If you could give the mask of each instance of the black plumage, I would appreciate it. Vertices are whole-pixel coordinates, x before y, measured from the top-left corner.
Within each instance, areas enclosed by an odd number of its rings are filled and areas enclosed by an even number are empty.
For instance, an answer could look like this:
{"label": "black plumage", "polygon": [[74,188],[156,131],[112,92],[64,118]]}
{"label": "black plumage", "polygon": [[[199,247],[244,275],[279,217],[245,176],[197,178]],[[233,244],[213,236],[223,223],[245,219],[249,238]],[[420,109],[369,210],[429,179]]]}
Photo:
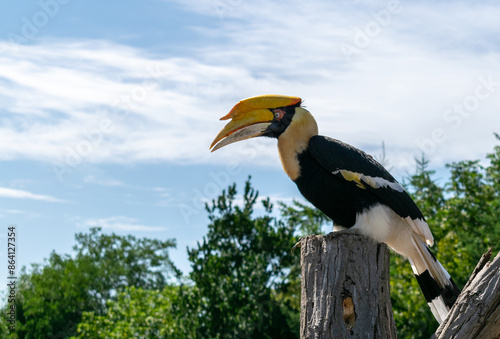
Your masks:
{"label": "black plumage", "polygon": [[[331,218],[335,224],[348,228],[354,225],[357,214],[378,204],[385,204],[403,218],[407,217],[424,220],[422,213],[408,194],[387,170],[369,155],[362,151],[338,140],[322,136],[313,136],[309,141],[308,148],[298,155],[300,170],[300,175],[295,181],[300,191],[305,198]],[[354,181],[347,181],[339,170],[344,170],[377,179],[382,179],[399,187],[400,191],[387,187],[375,188],[361,178],[362,187]]]}

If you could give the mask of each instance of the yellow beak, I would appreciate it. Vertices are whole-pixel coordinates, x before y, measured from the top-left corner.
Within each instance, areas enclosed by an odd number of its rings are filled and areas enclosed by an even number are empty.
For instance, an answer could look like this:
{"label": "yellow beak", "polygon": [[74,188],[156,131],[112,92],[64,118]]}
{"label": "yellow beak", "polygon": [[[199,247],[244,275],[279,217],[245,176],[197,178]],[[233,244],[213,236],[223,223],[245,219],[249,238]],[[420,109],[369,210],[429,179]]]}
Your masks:
{"label": "yellow beak", "polygon": [[264,95],[245,99],[238,102],[228,114],[219,120],[223,120],[232,119],[219,133],[214,140],[211,145],[212,152],[220,148],[235,142],[255,137],[262,135],[268,126],[273,122],[274,116],[270,109],[298,104],[302,100],[297,97],[277,95]]}

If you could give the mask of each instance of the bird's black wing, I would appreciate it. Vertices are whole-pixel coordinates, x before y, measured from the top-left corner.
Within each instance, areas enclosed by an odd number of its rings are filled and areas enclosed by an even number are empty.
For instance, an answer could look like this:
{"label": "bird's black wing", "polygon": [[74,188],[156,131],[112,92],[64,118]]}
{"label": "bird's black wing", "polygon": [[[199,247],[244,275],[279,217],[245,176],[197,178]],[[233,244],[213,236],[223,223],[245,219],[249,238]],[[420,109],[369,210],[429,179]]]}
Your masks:
{"label": "bird's black wing", "polygon": [[310,139],[308,149],[313,158],[320,163],[323,168],[333,175],[341,180],[351,181],[357,185],[353,189],[362,189],[373,193],[382,204],[386,205],[403,218],[409,217],[413,220],[418,219],[424,221],[423,215],[409,195],[387,170],[369,155],[362,151],[338,140],[322,136],[315,136]]}

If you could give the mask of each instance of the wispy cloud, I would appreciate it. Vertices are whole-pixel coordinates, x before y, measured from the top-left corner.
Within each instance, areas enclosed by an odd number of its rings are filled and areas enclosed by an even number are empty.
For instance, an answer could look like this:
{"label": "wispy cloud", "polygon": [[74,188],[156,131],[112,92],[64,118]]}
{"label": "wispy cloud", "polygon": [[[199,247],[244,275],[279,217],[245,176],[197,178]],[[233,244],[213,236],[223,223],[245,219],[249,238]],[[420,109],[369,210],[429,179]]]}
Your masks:
{"label": "wispy cloud", "polygon": [[0,210],[0,218],[10,217],[15,216],[16,219],[19,220],[22,218],[26,220],[32,220],[30,219],[40,218],[41,214],[33,211],[28,210],[8,209],[6,210]]}
{"label": "wispy cloud", "polygon": [[0,187],[0,197],[8,198],[21,199],[27,199],[44,201],[51,202],[67,202],[64,200],[58,199],[51,196],[45,195],[37,194],[23,190],[15,189],[10,188]]}
{"label": "wispy cloud", "polygon": [[113,187],[120,186],[125,186],[125,183],[122,182],[118,180],[107,178],[99,178],[93,175],[88,175],[83,178],[84,183],[97,184],[95,185],[109,186]]}
{"label": "wispy cloud", "polygon": [[[86,162],[129,162],[163,160],[182,163],[226,163],[233,160],[243,164],[255,160],[247,154],[256,150],[254,140],[245,144],[248,149],[208,153],[208,145],[222,125],[218,120],[241,98],[258,94],[273,93],[301,96],[318,121],[321,133],[339,138],[371,152],[377,152],[383,139],[395,168],[423,151],[421,146],[430,140],[436,145],[429,156],[440,162],[480,156],[493,145],[493,126],[500,126],[500,116],[495,112],[500,103],[500,45],[498,39],[500,7],[488,2],[483,4],[456,2],[427,5],[396,1],[399,7],[393,11],[389,2],[361,1],[357,2],[293,1],[287,6],[271,2],[225,1],[208,3],[200,0],[186,8],[220,19],[211,27],[191,27],[210,42],[190,52],[189,57],[165,57],[136,48],[103,41],[49,41],[41,39],[37,44],[16,46],[15,52],[7,42],[0,42],[0,135],[0,160],[26,158],[52,162],[61,175]],[[493,79],[492,95],[465,118],[457,112],[454,117],[462,119],[460,125],[452,124],[442,116],[455,104],[462,104],[474,91],[480,79]],[[277,165],[275,147],[259,147],[259,163]],[[348,58],[342,47],[347,45],[354,47]],[[445,138],[436,141],[436,129],[445,133]],[[463,142],[463,134],[475,142]]]}
{"label": "wispy cloud", "polygon": [[121,216],[112,216],[112,217],[96,219],[88,219],[83,222],[83,225],[87,227],[100,227],[106,229],[118,231],[135,231],[156,232],[165,231],[166,227],[149,226],[138,223],[138,219]]}

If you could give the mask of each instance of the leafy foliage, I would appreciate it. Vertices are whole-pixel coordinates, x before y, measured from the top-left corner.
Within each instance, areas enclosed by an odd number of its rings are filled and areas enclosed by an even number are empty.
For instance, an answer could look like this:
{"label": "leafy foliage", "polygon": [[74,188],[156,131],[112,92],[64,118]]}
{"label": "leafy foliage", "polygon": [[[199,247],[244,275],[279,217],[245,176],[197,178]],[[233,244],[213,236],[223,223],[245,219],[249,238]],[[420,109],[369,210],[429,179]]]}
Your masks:
{"label": "leafy foliage", "polygon": [[[112,299],[114,294],[129,286],[148,289],[163,289],[166,285],[166,274],[171,273],[178,274],[178,271],[170,260],[167,251],[176,245],[173,240],[162,241],[149,239],[137,239],[132,236],[104,235],[99,228],[92,228],[89,234],[76,234],[78,244],[73,248],[76,252],[75,258],[53,252],[44,266],[34,264],[29,275],[24,268],[19,279],[18,297],[16,301],[16,333],[11,336],[23,338],[65,338],[75,334],[76,328],[81,319],[83,311],[91,311],[102,315],[106,309],[106,300]],[[3,335],[7,330],[2,326]]]}
{"label": "leafy foliage", "polygon": [[[486,155],[491,163],[485,167],[478,161],[461,161],[447,166],[450,170],[450,179],[441,186],[432,179],[434,172],[427,169],[428,161],[423,157],[417,161],[417,173],[409,178],[408,188],[413,198],[422,211],[434,235],[435,243],[433,250],[440,261],[460,288],[464,286],[481,256],[490,247],[498,248],[500,241],[500,147],[496,146],[493,153]],[[392,255],[391,260],[391,292],[398,336],[402,338],[429,338],[435,331],[438,325],[427,306],[409,266],[404,258]]]}
{"label": "leafy foliage", "polygon": [[321,227],[322,225],[330,223],[331,225],[331,220],[322,212],[314,207],[299,202],[294,200],[292,205],[290,206],[280,202],[281,214],[282,218],[285,219],[288,224],[296,229],[301,235],[316,234],[322,234]]}
{"label": "leafy foliage", "polygon": [[186,303],[187,299],[196,304],[196,297],[193,288],[185,286],[166,286],[162,291],[137,288],[132,286],[119,293],[116,299],[109,299],[107,305],[107,311],[105,315],[98,315],[94,312],[84,312],[82,321],[78,326],[78,338],[160,338],[185,339],[194,338],[197,325],[197,318],[188,312],[192,304]]}
{"label": "leafy foliage", "polygon": [[291,254],[290,250],[296,242],[295,228],[271,217],[272,205],[268,199],[263,201],[265,216],[251,217],[259,195],[247,181],[244,191],[242,207],[235,206],[236,186],[231,186],[207,207],[210,222],[208,234],[197,247],[188,251],[193,270],[190,276],[199,289],[201,300],[200,326],[197,333],[200,338],[292,338],[298,335],[298,323],[286,318],[286,309],[291,307],[286,305],[285,298],[273,298],[274,293],[286,291],[289,285],[287,275],[292,265],[297,265],[298,257]]}

